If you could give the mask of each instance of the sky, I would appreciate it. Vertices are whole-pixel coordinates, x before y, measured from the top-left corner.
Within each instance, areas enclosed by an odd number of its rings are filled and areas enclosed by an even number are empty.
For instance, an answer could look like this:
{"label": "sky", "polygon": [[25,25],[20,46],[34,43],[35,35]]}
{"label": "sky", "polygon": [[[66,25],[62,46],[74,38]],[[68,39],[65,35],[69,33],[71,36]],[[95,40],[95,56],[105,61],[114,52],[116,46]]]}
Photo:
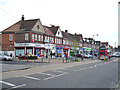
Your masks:
{"label": "sky", "polygon": [[[25,20],[32,19],[40,19],[43,25],[50,26],[50,24],[52,24],[60,27],[62,31],[67,30],[68,30],[68,32],[73,34],[75,33],[82,34],[83,36],[83,38],[92,38],[92,37],[96,40],[98,40],[102,42],[109,42],[109,44],[113,46],[113,47],[118,45],[118,1],[120,0],[0,0],[0,31],[1,31],[20,20],[21,20],[21,16],[24,15],[25,16]],[[98,36],[96,35],[97,33],[98,35]],[[119,44],[120,46],[120,41]],[[94,38],[93,36],[94,34]]]}

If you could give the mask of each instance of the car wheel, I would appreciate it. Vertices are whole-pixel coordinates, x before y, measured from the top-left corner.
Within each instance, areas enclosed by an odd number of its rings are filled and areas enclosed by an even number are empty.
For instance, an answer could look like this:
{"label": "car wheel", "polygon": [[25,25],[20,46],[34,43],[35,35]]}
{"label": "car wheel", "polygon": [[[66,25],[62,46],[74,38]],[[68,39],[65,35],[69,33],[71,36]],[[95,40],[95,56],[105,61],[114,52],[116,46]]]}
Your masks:
{"label": "car wheel", "polygon": [[5,61],[6,61],[6,58],[2,59]]}

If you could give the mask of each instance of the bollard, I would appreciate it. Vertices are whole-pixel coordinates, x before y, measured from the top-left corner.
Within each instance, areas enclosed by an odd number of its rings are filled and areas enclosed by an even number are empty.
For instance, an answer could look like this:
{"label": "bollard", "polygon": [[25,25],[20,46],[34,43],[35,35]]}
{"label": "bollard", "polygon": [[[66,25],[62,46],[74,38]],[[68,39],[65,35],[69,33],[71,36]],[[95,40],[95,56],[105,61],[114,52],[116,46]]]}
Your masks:
{"label": "bollard", "polygon": [[49,64],[50,62],[50,56],[49,58]]}
{"label": "bollard", "polygon": [[67,62],[67,57],[66,59],[66,64]]}
{"label": "bollard", "polygon": [[27,57],[27,63],[28,61],[28,55]]}
{"label": "bollard", "polygon": [[63,58],[63,64],[64,62],[64,56]]}
{"label": "bollard", "polygon": [[82,60],[83,62],[83,58],[82,56]]}
{"label": "bollard", "polygon": [[42,58],[42,63],[43,61],[43,56]]}
{"label": "bollard", "polygon": [[21,61],[21,56],[19,60]]}
{"label": "bollard", "polygon": [[35,55],[34,57],[34,63],[35,61]]}

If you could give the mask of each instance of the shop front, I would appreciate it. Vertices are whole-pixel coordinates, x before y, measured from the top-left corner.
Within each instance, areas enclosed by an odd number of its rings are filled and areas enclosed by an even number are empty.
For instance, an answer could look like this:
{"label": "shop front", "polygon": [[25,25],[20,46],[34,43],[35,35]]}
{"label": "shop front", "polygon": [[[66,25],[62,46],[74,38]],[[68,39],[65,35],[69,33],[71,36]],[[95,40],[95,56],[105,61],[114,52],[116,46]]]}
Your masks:
{"label": "shop front", "polygon": [[84,47],[84,53],[87,54],[91,54],[92,56],[92,48],[86,47]]}
{"label": "shop front", "polygon": [[47,56],[51,54],[55,53],[56,50],[55,45],[56,44],[45,44],[45,53]]}
{"label": "shop front", "polygon": [[27,55],[35,55],[39,57],[43,57],[44,55],[44,51],[45,47],[44,49],[44,44],[34,43],[15,43],[15,56],[18,57],[21,53],[22,56]]}
{"label": "shop front", "polygon": [[63,50],[64,54],[63,52],[64,55],[66,52],[67,56],[70,56],[70,48],[72,47],[67,46],[63,46]]}
{"label": "shop front", "polygon": [[56,45],[56,56],[58,57],[62,57],[63,48],[62,45]]}

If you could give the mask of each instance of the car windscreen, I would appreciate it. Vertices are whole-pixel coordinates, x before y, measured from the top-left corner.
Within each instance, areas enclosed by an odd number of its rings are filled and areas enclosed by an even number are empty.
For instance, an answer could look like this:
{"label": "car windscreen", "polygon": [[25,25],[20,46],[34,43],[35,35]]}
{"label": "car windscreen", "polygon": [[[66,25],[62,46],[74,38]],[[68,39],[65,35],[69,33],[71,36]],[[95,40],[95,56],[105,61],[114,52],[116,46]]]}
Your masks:
{"label": "car windscreen", "polygon": [[106,47],[102,46],[101,48],[100,46],[100,50],[106,50]]}

